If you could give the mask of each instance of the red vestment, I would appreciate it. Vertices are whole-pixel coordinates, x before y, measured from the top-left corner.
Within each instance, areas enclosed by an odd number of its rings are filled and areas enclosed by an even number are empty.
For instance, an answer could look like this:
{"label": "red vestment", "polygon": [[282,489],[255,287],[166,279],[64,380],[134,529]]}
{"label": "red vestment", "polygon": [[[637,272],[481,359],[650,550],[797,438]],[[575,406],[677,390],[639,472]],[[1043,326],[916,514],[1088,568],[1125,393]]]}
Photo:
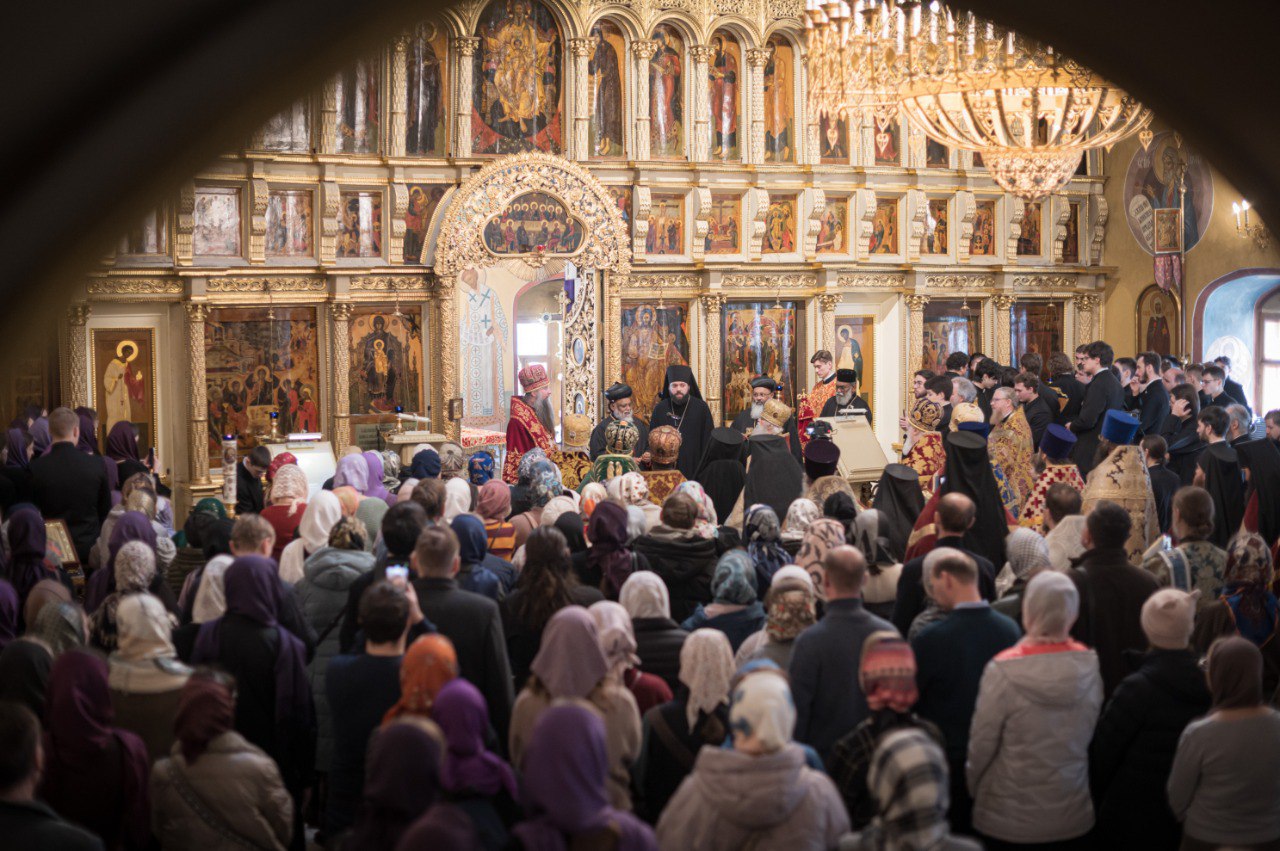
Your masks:
{"label": "red vestment", "polygon": [[541,449],[549,455],[556,449],[553,438],[538,419],[533,409],[519,397],[514,397],[511,402],[511,414],[506,431],[506,456],[503,468],[502,479],[509,484],[516,484],[520,459],[524,453],[536,447]]}

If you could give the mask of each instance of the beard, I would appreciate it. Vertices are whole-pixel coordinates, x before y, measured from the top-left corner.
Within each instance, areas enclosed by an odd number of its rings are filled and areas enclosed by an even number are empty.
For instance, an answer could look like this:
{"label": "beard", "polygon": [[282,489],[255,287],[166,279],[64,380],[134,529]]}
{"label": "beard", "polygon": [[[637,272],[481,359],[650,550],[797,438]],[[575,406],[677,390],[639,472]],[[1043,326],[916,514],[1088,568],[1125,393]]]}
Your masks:
{"label": "beard", "polygon": [[853,400],[855,394],[851,391],[843,393],[837,392],[835,395],[838,405],[842,407],[848,406]]}
{"label": "beard", "polygon": [[753,403],[750,410],[750,415],[752,420],[759,420],[762,415],[764,407],[764,403]]}
{"label": "beard", "polygon": [[622,414],[615,413],[613,415],[614,419],[619,422],[625,422],[630,423],[634,421],[634,416],[632,413]]}
{"label": "beard", "polygon": [[552,405],[550,396],[548,395],[532,405],[538,420],[548,432],[554,434],[555,426],[555,413]]}
{"label": "beard", "polygon": [[683,408],[688,399],[688,393],[677,393],[673,392],[669,395],[674,406]]}

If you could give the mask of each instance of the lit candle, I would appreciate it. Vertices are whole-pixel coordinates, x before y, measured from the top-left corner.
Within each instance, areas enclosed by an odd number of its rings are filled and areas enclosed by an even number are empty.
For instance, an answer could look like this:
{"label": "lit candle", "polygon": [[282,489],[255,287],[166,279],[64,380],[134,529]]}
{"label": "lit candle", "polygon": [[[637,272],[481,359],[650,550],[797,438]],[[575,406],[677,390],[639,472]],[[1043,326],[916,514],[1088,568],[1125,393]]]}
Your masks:
{"label": "lit candle", "polygon": [[1238,232],[1241,228],[1241,207],[1239,203],[1233,202],[1232,206],[1236,225]]}

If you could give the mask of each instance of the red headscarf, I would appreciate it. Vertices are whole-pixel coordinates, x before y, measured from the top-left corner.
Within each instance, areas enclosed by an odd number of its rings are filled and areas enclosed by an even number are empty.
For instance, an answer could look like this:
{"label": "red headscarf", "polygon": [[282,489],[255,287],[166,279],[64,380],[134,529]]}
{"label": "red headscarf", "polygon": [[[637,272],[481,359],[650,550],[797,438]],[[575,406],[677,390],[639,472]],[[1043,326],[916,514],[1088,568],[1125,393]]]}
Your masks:
{"label": "red headscarf", "polygon": [[267,470],[266,476],[268,483],[274,480],[275,475],[279,468],[287,464],[296,464],[297,460],[296,456],[289,452],[284,452],[274,457],[271,462]]}
{"label": "red headscarf", "polygon": [[418,638],[408,649],[401,664],[400,678],[401,684],[401,699],[384,715],[383,724],[387,723],[402,715],[413,715],[429,717],[436,696],[445,684],[457,677],[459,668],[453,643],[447,637],[437,634],[429,634]]}

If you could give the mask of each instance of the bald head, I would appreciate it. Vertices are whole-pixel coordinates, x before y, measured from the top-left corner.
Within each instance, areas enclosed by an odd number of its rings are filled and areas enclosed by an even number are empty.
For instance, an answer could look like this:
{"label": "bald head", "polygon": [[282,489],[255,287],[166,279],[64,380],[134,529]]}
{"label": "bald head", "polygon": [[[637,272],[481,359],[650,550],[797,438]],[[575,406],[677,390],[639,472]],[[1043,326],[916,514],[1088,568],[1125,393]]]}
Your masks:
{"label": "bald head", "polygon": [[976,506],[972,499],[966,495],[954,492],[944,495],[939,501],[936,517],[939,528],[939,536],[954,535],[963,535],[975,523],[976,513]]}
{"label": "bald head", "polygon": [[847,544],[831,548],[823,559],[825,592],[828,600],[859,597],[861,593],[866,574],[867,567],[865,558],[859,549]]}

